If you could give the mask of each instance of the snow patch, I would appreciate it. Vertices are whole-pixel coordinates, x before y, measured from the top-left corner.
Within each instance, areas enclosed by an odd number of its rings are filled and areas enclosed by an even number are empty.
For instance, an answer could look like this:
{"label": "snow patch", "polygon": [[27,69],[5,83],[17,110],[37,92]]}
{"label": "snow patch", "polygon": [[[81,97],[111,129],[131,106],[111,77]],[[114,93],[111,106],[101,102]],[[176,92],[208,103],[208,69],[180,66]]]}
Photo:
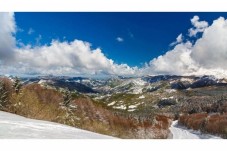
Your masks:
{"label": "snow patch", "polygon": [[193,83],[193,79],[187,78],[181,78],[180,81],[182,82],[186,82]]}
{"label": "snow patch", "polygon": [[132,105],[128,106],[129,109],[133,109],[138,107],[141,103],[139,103]]}
{"label": "snow patch", "polygon": [[100,100],[106,97],[104,96],[100,96],[93,98],[96,100]]}
{"label": "snow patch", "polygon": [[165,97],[160,100],[162,100],[174,99],[174,97],[172,96],[167,98]]}
{"label": "snow patch", "polygon": [[172,93],[177,91],[174,89],[168,89],[164,90],[168,93]]}
{"label": "snow patch", "polygon": [[143,86],[147,83],[145,81],[140,78],[135,78],[137,79],[133,79],[132,81],[135,85],[142,86]]}
{"label": "snow patch", "polygon": [[119,106],[115,106],[112,108],[116,109],[120,109],[125,110],[127,107],[125,105],[121,105]]}
{"label": "snow patch", "polygon": [[138,97],[140,98],[138,99],[144,99],[146,97],[143,95]]}
{"label": "snow patch", "polygon": [[43,84],[47,82],[47,80],[45,80],[41,79],[38,83],[39,84]]}
{"label": "snow patch", "polygon": [[136,110],[134,109],[129,109],[128,112],[132,112]]}
{"label": "snow patch", "polygon": [[111,106],[115,104],[117,102],[114,101],[110,103],[106,106]]}

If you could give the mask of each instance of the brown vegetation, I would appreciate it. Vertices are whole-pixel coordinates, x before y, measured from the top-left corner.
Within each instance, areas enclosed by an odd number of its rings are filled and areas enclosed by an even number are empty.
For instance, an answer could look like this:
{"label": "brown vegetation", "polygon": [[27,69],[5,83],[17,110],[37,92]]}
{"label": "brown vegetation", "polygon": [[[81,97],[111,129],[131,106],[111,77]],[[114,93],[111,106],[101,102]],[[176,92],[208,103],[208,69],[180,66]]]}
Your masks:
{"label": "brown vegetation", "polygon": [[0,80],[2,80],[6,86],[8,103],[5,107],[5,111],[13,113],[30,118],[51,121],[69,125],[88,130],[121,138],[166,138],[169,132],[168,128],[171,122],[171,119],[163,115],[156,115],[152,118],[150,117],[142,119],[138,119],[132,116],[119,114],[114,111],[110,110],[101,104],[94,101],[88,97],[77,95],[73,96],[71,103],[68,107],[61,105],[64,98],[63,93],[59,91],[54,89],[50,89],[43,87],[38,84],[29,84],[24,86],[20,88],[20,91],[16,93],[13,87],[13,83],[8,79],[5,78]]}
{"label": "brown vegetation", "polygon": [[189,128],[196,130],[201,130],[201,131],[222,136],[223,138],[227,138],[227,115],[226,113],[222,114],[217,113],[213,114],[201,113],[195,113],[197,114],[185,115],[180,116],[179,121],[179,123]]}

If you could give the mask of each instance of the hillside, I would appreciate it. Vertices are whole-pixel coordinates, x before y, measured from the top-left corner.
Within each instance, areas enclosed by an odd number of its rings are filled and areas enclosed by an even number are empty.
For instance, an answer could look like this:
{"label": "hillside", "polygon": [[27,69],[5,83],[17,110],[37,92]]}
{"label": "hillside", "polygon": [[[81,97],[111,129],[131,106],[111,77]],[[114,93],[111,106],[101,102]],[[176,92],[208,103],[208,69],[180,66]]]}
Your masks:
{"label": "hillside", "polygon": [[119,138],[138,138],[142,139],[147,138],[151,139],[158,138],[168,138],[172,121],[179,120],[179,123],[191,129],[199,130],[203,133],[213,134],[226,138],[227,134],[226,128],[227,96],[227,84],[226,79],[219,79],[212,76],[204,76],[200,77],[192,76],[182,76],[161,75],[157,76],[135,77],[112,77],[108,79],[98,79],[75,77],[59,77],[51,76],[27,78],[21,78],[19,81],[19,90],[15,85],[16,77],[4,77],[0,78],[1,86],[1,93],[0,110],[17,114],[29,118],[49,121],[64,124],[78,128],[88,130],[94,132]]}
{"label": "hillside", "polygon": [[80,139],[113,139],[113,137],[108,136],[95,133],[68,126],[56,123],[39,120],[35,120],[27,118],[13,114],[0,111],[0,138],[5,138],[3,139],[12,138],[22,139],[27,138],[34,138],[39,139],[43,138],[50,139]]}

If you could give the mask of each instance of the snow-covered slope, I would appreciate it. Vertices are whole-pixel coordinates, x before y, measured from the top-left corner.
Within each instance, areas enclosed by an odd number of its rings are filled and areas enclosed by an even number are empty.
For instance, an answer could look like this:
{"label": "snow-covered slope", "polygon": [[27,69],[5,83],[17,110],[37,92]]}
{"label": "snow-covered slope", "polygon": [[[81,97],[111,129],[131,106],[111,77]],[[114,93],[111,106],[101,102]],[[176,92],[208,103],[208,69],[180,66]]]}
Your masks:
{"label": "snow-covered slope", "polygon": [[219,137],[207,134],[202,134],[201,132],[187,129],[178,125],[178,121],[173,121],[173,122],[170,128],[171,133],[169,137],[169,138],[176,139],[222,139]]}
{"label": "snow-covered slope", "polygon": [[52,138],[61,139],[65,138],[72,139],[109,139],[114,137],[112,137],[95,133],[83,130],[68,126],[56,123],[45,121],[29,119],[24,117],[13,114],[0,111],[0,138],[17,138],[21,139],[26,138],[37,138],[41,139],[42,138],[46,138],[50,139]]}

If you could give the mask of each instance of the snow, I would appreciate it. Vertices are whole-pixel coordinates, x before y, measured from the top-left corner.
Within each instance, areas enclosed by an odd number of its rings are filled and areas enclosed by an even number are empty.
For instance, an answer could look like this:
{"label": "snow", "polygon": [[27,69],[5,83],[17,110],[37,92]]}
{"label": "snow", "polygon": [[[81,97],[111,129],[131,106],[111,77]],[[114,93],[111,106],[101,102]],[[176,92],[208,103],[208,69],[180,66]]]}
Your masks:
{"label": "snow", "polygon": [[193,79],[187,78],[181,78],[180,81],[185,82],[193,83]]}
{"label": "snow", "polygon": [[213,135],[207,134],[203,134],[199,131],[191,130],[186,128],[182,126],[180,126],[178,125],[178,121],[173,121],[171,127],[169,128],[171,132],[169,138],[176,139],[220,139],[222,138]]}
{"label": "snow", "polygon": [[48,82],[45,80],[41,79],[38,83],[38,84],[42,84]]}
{"label": "snow", "polygon": [[135,84],[134,85],[132,88],[132,94],[141,94],[144,87],[146,83],[146,82],[141,79],[141,78],[137,78],[135,79],[131,79],[127,82]]}
{"label": "snow", "polygon": [[111,106],[115,104],[117,102],[114,101],[110,103],[106,106]]}
{"label": "snow", "polygon": [[134,109],[129,109],[128,112],[132,112],[136,110]]}
{"label": "snow", "polygon": [[125,105],[121,105],[119,106],[115,106],[112,108],[117,109],[121,109],[125,110],[127,107]]}
{"label": "snow", "polygon": [[131,105],[127,108],[133,109],[137,107],[137,105]]}
{"label": "snow", "polygon": [[163,100],[174,99],[174,97],[172,96],[167,98],[165,97],[160,99]]}
{"label": "snow", "polygon": [[142,92],[143,88],[142,86],[135,86],[134,85],[132,94],[139,94],[144,93]]}
{"label": "snow", "polygon": [[17,115],[5,112],[0,111],[0,138],[4,138],[7,139],[12,138],[16,139],[33,138],[39,139],[43,138],[54,139],[66,139],[64,138],[71,139],[110,139],[115,137],[112,137],[95,133],[64,125],[47,121],[35,120],[27,118]]}
{"label": "snow", "polygon": [[133,79],[132,81],[135,85],[142,86],[143,86],[147,83],[145,81],[140,78],[135,78],[137,79]]}
{"label": "snow", "polygon": [[140,103],[141,102],[138,103],[133,105],[129,105],[128,108],[131,109],[137,108],[139,105],[143,103],[144,102]]}
{"label": "snow", "polygon": [[172,93],[177,91],[174,89],[168,89],[164,90],[168,93]]}
{"label": "snow", "polygon": [[141,94],[144,87],[147,83],[148,82],[146,82],[140,78],[135,78],[137,79],[129,79],[125,81],[120,85],[114,88],[116,90],[119,88],[126,86],[131,83],[132,83],[135,85],[130,89],[132,94]]}
{"label": "snow", "polygon": [[138,97],[140,98],[138,99],[144,99],[146,97],[143,95]]}
{"label": "snow", "polygon": [[105,96],[99,96],[94,98],[95,100],[99,100],[105,98]]}

